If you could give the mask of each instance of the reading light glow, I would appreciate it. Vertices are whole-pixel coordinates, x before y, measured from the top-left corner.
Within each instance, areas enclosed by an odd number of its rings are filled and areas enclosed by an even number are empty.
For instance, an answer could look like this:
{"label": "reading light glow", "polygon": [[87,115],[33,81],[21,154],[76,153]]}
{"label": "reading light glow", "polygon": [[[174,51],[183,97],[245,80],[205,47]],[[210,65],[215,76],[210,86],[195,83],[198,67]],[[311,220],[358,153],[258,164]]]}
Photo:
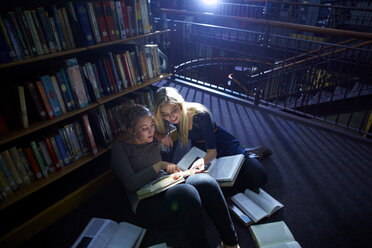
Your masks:
{"label": "reading light glow", "polygon": [[216,5],[218,1],[219,0],[203,0],[204,3],[208,5]]}

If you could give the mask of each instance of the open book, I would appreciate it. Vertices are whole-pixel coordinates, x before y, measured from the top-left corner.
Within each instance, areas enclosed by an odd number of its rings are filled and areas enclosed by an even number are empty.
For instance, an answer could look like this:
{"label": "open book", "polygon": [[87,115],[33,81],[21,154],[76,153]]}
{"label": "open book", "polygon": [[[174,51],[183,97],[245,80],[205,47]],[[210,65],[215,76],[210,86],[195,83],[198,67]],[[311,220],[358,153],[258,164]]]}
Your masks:
{"label": "open book", "polygon": [[112,220],[99,218],[92,218],[84,230],[75,242],[71,248],[85,248],[83,247],[92,248],[138,248],[140,245],[146,232],[146,229],[140,227],[126,222],[122,222],[118,223]]}
{"label": "open book", "polygon": [[237,205],[240,209],[244,213],[256,223],[262,219],[262,218],[271,216],[274,213],[283,207],[283,205],[267,193],[262,189],[260,188],[258,194],[248,189],[245,190],[244,193],[239,193],[231,197],[231,201]]}
{"label": "open book", "polygon": [[145,185],[138,190],[137,191],[137,197],[139,200],[144,199],[159,193],[173,186],[183,182],[185,181],[185,178],[191,175],[191,173],[189,170],[185,171],[184,171],[166,175],[158,178],[151,182]]}
{"label": "open book", "polygon": [[[245,158],[243,154],[236,154],[238,155],[227,156],[213,159],[209,164],[205,165],[206,172],[212,177],[219,183],[221,187],[229,186],[233,185],[243,163]],[[183,157],[178,163],[177,166],[182,170],[188,170],[192,165],[194,161],[205,156],[206,152],[196,147],[192,147]]]}
{"label": "open book", "polygon": [[292,234],[287,225],[282,221],[274,222],[265,224],[253,225],[249,227],[254,240],[259,248],[301,248],[298,242],[296,242]]}

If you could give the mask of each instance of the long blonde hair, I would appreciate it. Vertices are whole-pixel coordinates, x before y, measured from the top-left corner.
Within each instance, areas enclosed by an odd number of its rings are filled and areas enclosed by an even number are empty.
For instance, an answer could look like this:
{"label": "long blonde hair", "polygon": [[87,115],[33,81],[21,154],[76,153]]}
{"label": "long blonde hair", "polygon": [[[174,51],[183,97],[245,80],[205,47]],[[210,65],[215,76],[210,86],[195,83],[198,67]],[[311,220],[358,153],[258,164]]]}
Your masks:
{"label": "long blonde hair", "polygon": [[178,137],[180,138],[182,146],[187,146],[188,142],[189,118],[191,118],[197,113],[207,112],[210,114],[209,110],[203,105],[198,103],[190,102],[186,102],[176,89],[171,87],[161,87],[156,91],[154,99],[154,121],[158,132],[162,134],[167,134],[170,127],[170,123],[164,120],[164,119],[160,112],[160,107],[165,104],[170,103],[170,104],[179,105],[181,110],[181,114],[179,123],[178,128]]}

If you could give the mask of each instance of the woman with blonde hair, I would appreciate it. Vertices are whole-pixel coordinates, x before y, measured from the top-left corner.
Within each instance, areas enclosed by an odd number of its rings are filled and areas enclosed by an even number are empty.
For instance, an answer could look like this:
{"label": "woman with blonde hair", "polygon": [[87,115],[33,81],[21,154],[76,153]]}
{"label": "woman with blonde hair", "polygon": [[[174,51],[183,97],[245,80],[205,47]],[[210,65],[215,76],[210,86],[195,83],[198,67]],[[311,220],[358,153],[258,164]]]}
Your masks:
{"label": "woman with blonde hair", "polygon": [[[171,87],[162,87],[157,90],[155,94],[154,113],[154,119],[158,134],[157,138],[166,146],[172,146],[173,144],[170,138],[166,135],[169,131],[171,123],[175,125],[182,145],[186,146],[190,139],[192,145],[206,151],[206,155],[194,163],[192,168],[197,168],[203,170],[205,164],[207,164],[216,157],[218,157],[240,154],[245,154],[245,161],[240,171],[231,193],[240,192],[247,188],[257,192],[259,187],[265,185],[267,178],[262,165],[257,159],[251,157],[249,152],[241,147],[238,140],[221,126],[214,122],[212,115],[208,109],[204,105],[197,103],[185,101],[176,89]],[[271,155],[271,151],[266,148],[261,147],[262,155]]]}

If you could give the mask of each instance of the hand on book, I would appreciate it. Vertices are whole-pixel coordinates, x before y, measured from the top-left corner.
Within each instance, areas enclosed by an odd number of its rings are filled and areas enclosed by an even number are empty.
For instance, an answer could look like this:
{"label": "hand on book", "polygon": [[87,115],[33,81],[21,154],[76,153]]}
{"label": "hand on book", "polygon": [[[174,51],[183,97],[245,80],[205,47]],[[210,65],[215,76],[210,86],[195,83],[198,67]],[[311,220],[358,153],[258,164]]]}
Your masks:
{"label": "hand on book", "polygon": [[172,163],[166,163],[166,167],[164,168],[168,174],[177,173],[175,172],[180,172],[180,170],[177,165],[176,165]]}
{"label": "hand on book", "polygon": [[202,158],[200,158],[196,160],[192,165],[190,169],[191,172],[195,174],[198,173],[204,172],[205,168],[204,159]]}

